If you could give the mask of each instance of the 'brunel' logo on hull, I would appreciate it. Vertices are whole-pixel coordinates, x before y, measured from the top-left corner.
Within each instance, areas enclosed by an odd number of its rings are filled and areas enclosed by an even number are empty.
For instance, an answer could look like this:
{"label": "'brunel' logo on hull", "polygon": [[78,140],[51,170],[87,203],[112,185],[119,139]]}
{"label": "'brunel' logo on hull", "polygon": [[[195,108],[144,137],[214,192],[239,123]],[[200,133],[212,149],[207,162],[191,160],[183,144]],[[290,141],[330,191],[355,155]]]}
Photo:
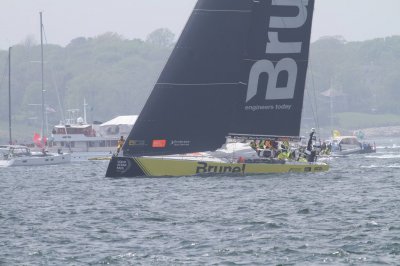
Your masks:
{"label": "'brunel' logo on hull", "polygon": [[245,170],[246,166],[244,163],[241,167],[239,166],[233,167],[233,166],[213,165],[208,163],[202,162],[198,162],[198,166],[196,169],[196,174],[205,173],[245,173]]}
{"label": "'brunel' logo on hull", "polygon": [[[298,67],[297,62],[288,55],[292,54],[301,54],[303,47],[303,40],[280,42],[280,35],[285,34],[285,30],[291,30],[300,28],[306,23],[308,15],[307,8],[310,0],[275,0],[271,2],[273,5],[291,8],[296,7],[298,10],[297,16],[293,17],[283,16],[271,16],[268,29],[268,39],[265,50],[265,54],[275,55],[280,54],[286,56],[275,63],[267,59],[263,59],[255,62],[250,71],[246,102],[249,102],[257,93],[260,76],[264,73],[268,74],[268,81],[265,100],[274,100],[293,99],[297,81]],[[278,78],[282,72],[287,72],[287,78],[286,87],[278,87]],[[292,35],[299,36],[297,33]]]}

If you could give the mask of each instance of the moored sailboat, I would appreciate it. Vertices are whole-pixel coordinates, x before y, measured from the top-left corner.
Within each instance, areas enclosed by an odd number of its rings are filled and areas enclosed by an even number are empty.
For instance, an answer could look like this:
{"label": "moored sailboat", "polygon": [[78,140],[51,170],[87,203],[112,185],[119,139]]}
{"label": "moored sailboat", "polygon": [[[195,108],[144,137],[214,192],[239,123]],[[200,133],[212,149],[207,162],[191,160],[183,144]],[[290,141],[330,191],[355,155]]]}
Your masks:
{"label": "moored sailboat", "polygon": [[115,156],[111,160],[105,176],[110,177],[163,176],[184,176],[214,173],[228,173],[251,174],[293,172],[313,172],[329,170],[329,166],[324,163],[318,163],[313,160],[302,162],[294,160],[278,160],[267,158],[234,160],[232,156],[216,156],[217,152],[225,143],[227,138],[247,140],[255,139],[288,140],[299,140],[300,124],[307,68],[314,0],[273,1],[267,0],[254,1],[250,0],[199,0],[162,73],[137,121],[123,147],[123,156]]}
{"label": "moored sailboat", "polygon": [[52,165],[70,163],[71,159],[70,154],[39,152],[32,152],[29,148],[25,146],[15,145],[0,145],[0,167],[23,166],[35,166]]}
{"label": "moored sailboat", "polygon": [[[35,134],[34,140],[41,149],[41,151],[33,152],[28,147],[17,145],[10,145],[13,143],[12,136],[11,99],[11,47],[9,50],[9,145],[0,145],[0,167],[21,166],[30,166],[49,165],[69,163],[71,160],[70,154],[64,154],[60,151],[57,153],[49,153],[45,151],[45,145],[46,139],[44,136],[44,100],[43,57],[43,41],[41,41],[41,53],[42,75],[42,135]],[[40,13],[40,18],[41,36],[43,35],[42,30],[42,13]]]}

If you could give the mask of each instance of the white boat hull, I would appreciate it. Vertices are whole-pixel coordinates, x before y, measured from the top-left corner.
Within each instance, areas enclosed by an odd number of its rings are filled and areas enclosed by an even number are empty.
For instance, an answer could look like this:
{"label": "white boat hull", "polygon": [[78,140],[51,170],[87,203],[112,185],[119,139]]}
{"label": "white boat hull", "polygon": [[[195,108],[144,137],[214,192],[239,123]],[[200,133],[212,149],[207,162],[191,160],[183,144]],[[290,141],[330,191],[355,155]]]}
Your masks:
{"label": "white boat hull", "polygon": [[26,166],[32,166],[53,165],[71,163],[71,155],[69,154],[49,154],[45,155],[39,154],[34,154],[30,156],[24,156],[11,158],[7,160],[0,160],[0,167]]}
{"label": "white boat hull", "polygon": [[345,156],[355,154],[360,154],[375,153],[376,151],[375,149],[367,150],[365,150],[360,148],[356,148],[354,149],[350,149],[339,151],[333,151],[331,154],[331,156]]}

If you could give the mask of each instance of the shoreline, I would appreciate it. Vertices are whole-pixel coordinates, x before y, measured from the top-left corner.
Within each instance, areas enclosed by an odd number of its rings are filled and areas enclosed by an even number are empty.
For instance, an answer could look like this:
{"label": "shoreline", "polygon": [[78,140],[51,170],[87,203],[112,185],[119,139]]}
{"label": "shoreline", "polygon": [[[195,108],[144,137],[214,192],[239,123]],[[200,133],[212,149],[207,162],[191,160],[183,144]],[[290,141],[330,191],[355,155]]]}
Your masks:
{"label": "shoreline", "polygon": [[400,126],[390,126],[386,127],[382,127],[368,128],[354,130],[357,131],[361,131],[364,133],[367,138],[384,137],[400,137]]}

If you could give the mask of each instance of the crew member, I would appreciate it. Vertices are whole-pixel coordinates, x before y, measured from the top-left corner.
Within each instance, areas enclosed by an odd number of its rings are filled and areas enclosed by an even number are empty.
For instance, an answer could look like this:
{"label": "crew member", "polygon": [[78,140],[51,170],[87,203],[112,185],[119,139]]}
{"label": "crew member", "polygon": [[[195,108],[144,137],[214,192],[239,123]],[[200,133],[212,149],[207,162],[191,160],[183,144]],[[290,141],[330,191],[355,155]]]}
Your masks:
{"label": "crew member", "polygon": [[118,141],[117,146],[117,155],[116,153],[117,157],[119,153],[122,148],[123,145],[125,141],[123,136],[122,135]]}
{"label": "crew member", "polygon": [[289,151],[289,146],[290,148],[289,142],[285,140],[285,141],[282,142],[281,147],[282,151],[286,152]]}
{"label": "crew member", "polygon": [[307,147],[307,151],[311,151],[310,152],[312,151],[312,147],[313,141],[315,138],[315,130],[313,127],[311,130],[309,139]]}
{"label": "crew member", "polygon": [[307,159],[308,162],[315,162],[316,158],[316,152],[313,148],[313,142],[315,139],[315,130],[313,127],[311,130],[309,139],[307,147],[306,152],[308,158]]}
{"label": "crew member", "polygon": [[264,142],[261,140],[259,140],[259,145],[258,143],[259,149],[265,149]]}
{"label": "crew member", "polygon": [[266,149],[271,149],[272,147],[271,141],[267,139],[266,141],[265,139],[264,145]]}
{"label": "crew member", "polygon": [[256,140],[250,142],[250,147],[256,151],[257,151],[257,145]]}

